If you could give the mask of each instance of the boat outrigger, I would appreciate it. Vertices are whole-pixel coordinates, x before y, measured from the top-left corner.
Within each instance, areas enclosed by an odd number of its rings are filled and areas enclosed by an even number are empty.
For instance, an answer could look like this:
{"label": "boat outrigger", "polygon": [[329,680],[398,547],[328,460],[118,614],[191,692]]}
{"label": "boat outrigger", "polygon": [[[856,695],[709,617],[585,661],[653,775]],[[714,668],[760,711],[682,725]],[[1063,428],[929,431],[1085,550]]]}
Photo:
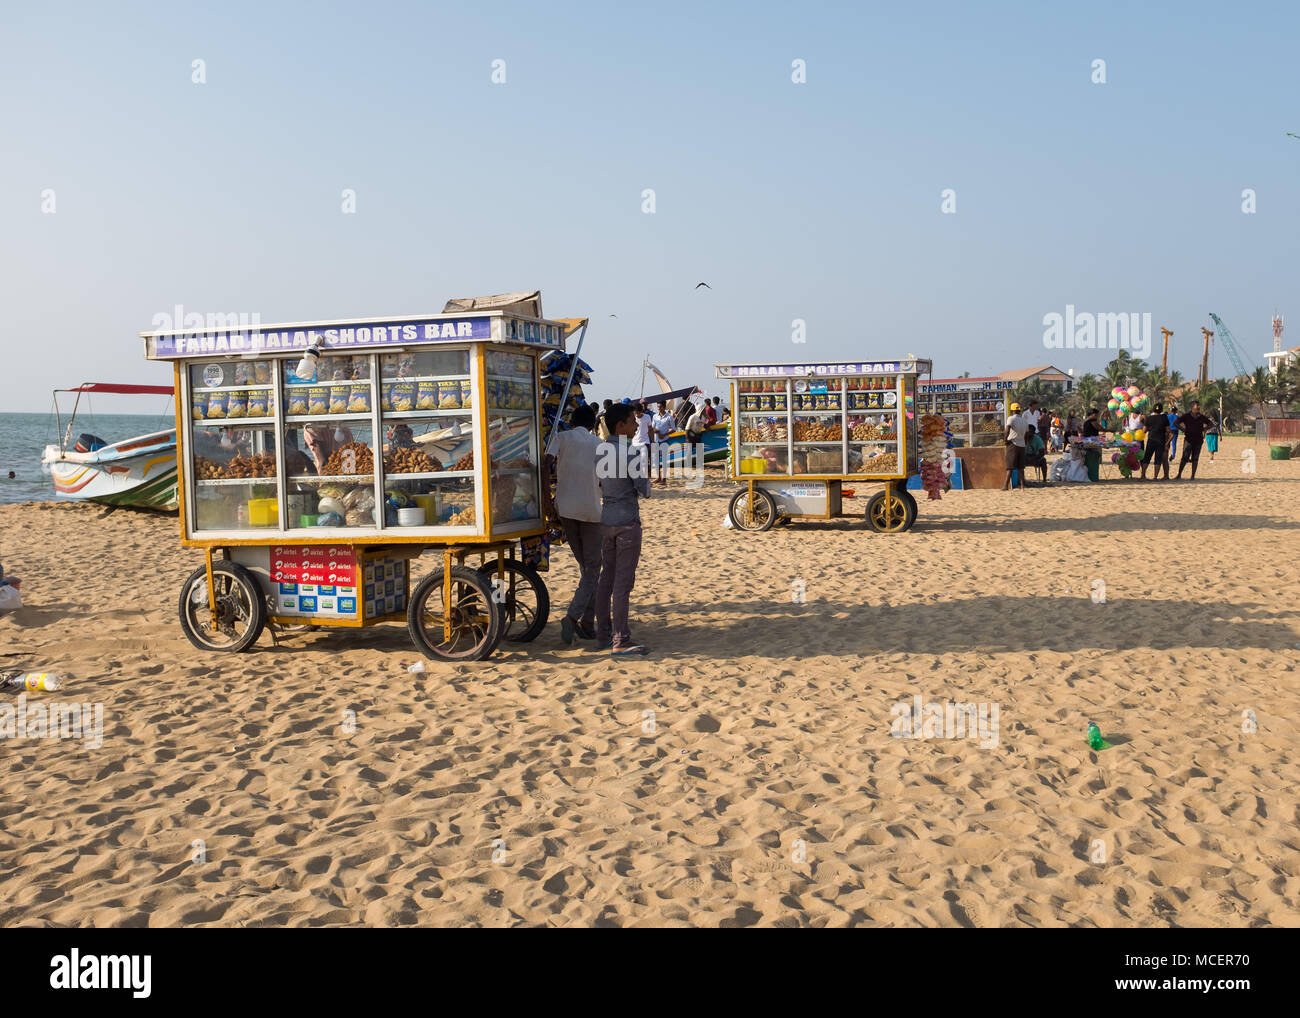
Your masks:
{"label": "boat outrigger", "polygon": [[[174,395],[172,386],[97,383],[87,383],[75,388],[55,390],[54,403],[60,443],[45,447],[41,465],[53,478],[56,497],[62,500],[90,501],[113,506],[129,506],[165,510],[177,509],[177,469],[175,428],[108,443],[91,434],[81,434],[73,441],[73,429],[82,394]],[[59,414],[58,393],[77,393],[72,414],[65,429]]]}

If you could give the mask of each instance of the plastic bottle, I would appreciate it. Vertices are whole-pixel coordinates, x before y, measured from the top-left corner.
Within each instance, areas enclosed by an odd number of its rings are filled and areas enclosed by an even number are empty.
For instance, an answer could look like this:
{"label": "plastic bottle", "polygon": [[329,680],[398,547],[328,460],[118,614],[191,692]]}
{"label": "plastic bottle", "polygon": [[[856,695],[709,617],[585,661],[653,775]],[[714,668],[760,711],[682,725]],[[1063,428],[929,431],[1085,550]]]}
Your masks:
{"label": "plastic bottle", "polygon": [[1104,743],[1099,727],[1094,722],[1090,722],[1087,731],[1087,739],[1090,746],[1095,752],[1103,749]]}
{"label": "plastic bottle", "polygon": [[26,673],[13,675],[4,679],[2,684],[7,688],[31,692],[44,691],[55,691],[61,688],[62,683],[60,675],[53,673]]}

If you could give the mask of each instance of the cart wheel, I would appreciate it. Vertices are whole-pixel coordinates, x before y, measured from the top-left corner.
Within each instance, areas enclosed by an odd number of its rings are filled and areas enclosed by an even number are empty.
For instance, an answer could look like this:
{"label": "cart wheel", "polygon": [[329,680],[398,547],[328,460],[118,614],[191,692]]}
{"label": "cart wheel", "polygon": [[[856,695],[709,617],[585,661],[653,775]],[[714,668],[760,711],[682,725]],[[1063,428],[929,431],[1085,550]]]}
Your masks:
{"label": "cart wheel", "polygon": [[212,567],[217,619],[214,628],[209,607],[206,567],[197,568],[184,583],[179,602],[179,615],[182,628],[191,644],[201,650],[241,652],[253,645],[262,633],[267,617],[266,603],[257,580],[247,569],[235,563],[215,560]]}
{"label": "cart wheel", "polygon": [[[408,610],[408,626],[413,642],[427,656],[444,660],[473,661],[487,658],[499,642],[502,631],[502,606],[493,603],[491,582],[482,574],[467,566],[454,566],[452,570],[451,606],[444,606],[444,569],[437,568],[422,580],[413,593]],[[451,620],[451,638],[444,636],[444,621],[449,612]]]}
{"label": "cart wheel", "polygon": [[728,511],[733,527],[740,530],[751,532],[763,532],[771,529],[778,516],[775,500],[767,491],[755,488],[752,507],[750,503],[749,489],[743,489],[735,494],[731,500]]}
{"label": "cart wheel", "polygon": [[917,519],[919,508],[916,498],[909,490],[902,489],[899,493],[903,498],[907,506],[907,519],[903,530],[906,531],[911,529]]}
{"label": "cart wheel", "polygon": [[495,563],[487,563],[477,570],[486,577],[502,615],[502,639],[514,642],[530,642],[542,633],[549,619],[549,594],[543,580],[534,568],[508,558],[504,563],[507,574],[507,590],[499,594],[493,586],[497,573]]}
{"label": "cart wheel", "polygon": [[882,490],[871,497],[866,512],[867,521],[875,531],[883,533],[898,533],[907,529],[909,512],[906,501],[896,492],[892,493]]}

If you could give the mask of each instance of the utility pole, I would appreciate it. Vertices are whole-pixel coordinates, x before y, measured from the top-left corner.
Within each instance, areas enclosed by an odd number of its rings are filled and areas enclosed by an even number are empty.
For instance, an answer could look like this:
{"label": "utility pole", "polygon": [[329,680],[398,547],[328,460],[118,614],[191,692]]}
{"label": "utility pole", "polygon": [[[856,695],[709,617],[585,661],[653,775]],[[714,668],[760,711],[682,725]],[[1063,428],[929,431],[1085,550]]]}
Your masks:
{"label": "utility pole", "polygon": [[1165,327],[1161,327],[1161,331],[1163,336],[1163,348],[1161,372],[1162,372],[1162,380],[1167,380],[1167,360],[1169,341],[1174,334],[1173,332]]}

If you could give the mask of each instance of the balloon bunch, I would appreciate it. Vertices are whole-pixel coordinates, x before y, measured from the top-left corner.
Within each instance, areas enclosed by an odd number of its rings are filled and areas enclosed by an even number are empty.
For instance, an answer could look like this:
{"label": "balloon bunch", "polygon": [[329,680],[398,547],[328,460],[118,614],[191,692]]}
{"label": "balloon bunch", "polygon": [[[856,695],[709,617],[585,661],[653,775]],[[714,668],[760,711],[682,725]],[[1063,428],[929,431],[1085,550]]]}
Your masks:
{"label": "balloon bunch", "polygon": [[1135,470],[1141,465],[1135,448],[1130,448],[1113,453],[1111,459],[1114,464],[1118,465],[1120,472],[1126,478],[1130,477]]}
{"label": "balloon bunch", "polygon": [[1128,414],[1134,411],[1144,410],[1150,403],[1150,397],[1135,385],[1131,385],[1126,388],[1122,386],[1115,386],[1107,403],[1108,410],[1112,413]]}
{"label": "balloon bunch", "polygon": [[921,472],[922,486],[927,492],[930,500],[938,500],[949,482],[943,466],[944,453],[950,446],[951,433],[943,416],[926,414],[921,416],[919,425],[921,457]]}

